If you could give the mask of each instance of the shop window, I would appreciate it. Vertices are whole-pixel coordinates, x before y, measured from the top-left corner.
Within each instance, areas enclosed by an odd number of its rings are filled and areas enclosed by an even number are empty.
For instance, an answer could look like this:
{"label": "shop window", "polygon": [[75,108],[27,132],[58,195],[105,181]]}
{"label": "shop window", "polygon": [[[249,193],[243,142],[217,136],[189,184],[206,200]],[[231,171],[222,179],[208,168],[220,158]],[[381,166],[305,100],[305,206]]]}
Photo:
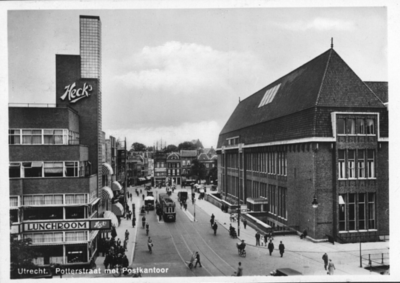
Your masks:
{"label": "shop window", "polygon": [[353,119],[347,119],[346,124],[346,134],[355,134],[355,120]]}
{"label": "shop window", "polygon": [[65,200],[66,204],[83,204],[87,203],[87,195],[85,194],[66,194],[65,196]]}
{"label": "shop window", "polygon": [[355,226],[356,218],[356,214],[355,195],[356,194],[352,193],[350,194],[349,195],[349,201],[348,205],[349,213],[349,230],[356,230],[356,224]]}
{"label": "shop window", "polygon": [[375,134],[375,123],[374,119],[367,119],[366,122],[366,133],[369,134]]}
{"label": "shop window", "polygon": [[[38,265],[47,265],[53,263],[57,263],[62,264],[63,262],[63,246],[61,245],[53,245],[49,246],[42,246],[30,247],[36,252],[41,255],[41,256],[35,259],[34,263]],[[42,235],[42,239],[43,238],[43,234],[38,235]],[[56,234],[60,234],[58,233],[53,233]]]}
{"label": "shop window", "polygon": [[366,229],[365,216],[365,195],[364,193],[360,193],[359,195],[358,193],[358,225],[359,230],[363,230]]}
{"label": "shop window", "polygon": [[21,144],[21,130],[19,129],[10,129],[9,132],[9,143],[10,145],[15,144]]}
{"label": "shop window", "polygon": [[376,229],[375,216],[375,193],[368,193],[368,229]]}
{"label": "shop window", "polygon": [[367,150],[367,166],[368,178],[375,178],[375,163],[374,156],[375,158],[374,150]]}
{"label": "shop window", "polygon": [[21,164],[19,163],[10,163],[9,170],[9,178],[20,178],[21,176]]}
{"label": "shop window", "polygon": [[360,178],[364,178],[366,177],[365,170],[365,150],[358,150],[358,177]]}
{"label": "shop window", "polygon": [[86,231],[80,231],[78,232],[65,232],[66,240],[67,242],[80,241],[86,241],[87,239],[87,235]]}
{"label": "shop window", "polygon": [[87,244],[83,244],[85,245],[66,245],[65,247],[66,249],[67,263],[72,263],[87,262]]}
{"label": "shop window", "polygon": [[355,151],[353,150],[348,150],[348,157],[347,161],[348,167],[348,178],[355,178]]}
{"label": "shop window", "polygon": [[338,150],[338,167],[339,179],[343,179],[346,178],[345,173],[345,151],[343,150]]}
{"label": "shop window", "polygon": [[61,207],[37,207],[32,208],[26,208],[24,211],[24,220],[48,220],[63,219],[63,208]]}
{"label": "shop window", "polygon": [[345,119],[341,118],[337,119],[337,134],[345,134]]}
{"label": "shop window", "polygon": [[23,169],[23,177],[27,177],[25,178],[32,177],[42,177],[43,163],[44,162],[37,162],[33,161],[35,162],[24,162],[22,163]]}
{"label": "shop window", "polygon": [[23,144],[42,144],[42,131],[40,130],[22,130],[22,136]]}
{"label": "shop window", "polygon": [[45,162],[44,165],[44,176],[47,177],[63,177],[63,162]]}
{"label": "shop window", "polygon": [[356,124],[357,128],[357,134],[365,134],[365,126],[364,119],[357,119],[356,122],[357,126]]}

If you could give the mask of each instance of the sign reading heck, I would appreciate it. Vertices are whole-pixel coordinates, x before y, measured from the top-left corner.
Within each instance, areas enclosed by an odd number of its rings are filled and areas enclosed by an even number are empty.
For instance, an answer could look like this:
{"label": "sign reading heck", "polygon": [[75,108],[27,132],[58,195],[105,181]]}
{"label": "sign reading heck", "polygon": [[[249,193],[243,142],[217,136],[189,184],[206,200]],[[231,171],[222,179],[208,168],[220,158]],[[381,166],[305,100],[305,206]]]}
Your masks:
{"label": "sign reading heck", "polygon": [[74,103],[82,99],[82,98],[89,97],[92,90],[92,86],[86,83],[84,83],[82,88],[80,88],[76,89],[76,84],[75,82],[71,84],[64,87],[65,91],[65,92],[60,98],[63,100],[68,99],[69,103]]}

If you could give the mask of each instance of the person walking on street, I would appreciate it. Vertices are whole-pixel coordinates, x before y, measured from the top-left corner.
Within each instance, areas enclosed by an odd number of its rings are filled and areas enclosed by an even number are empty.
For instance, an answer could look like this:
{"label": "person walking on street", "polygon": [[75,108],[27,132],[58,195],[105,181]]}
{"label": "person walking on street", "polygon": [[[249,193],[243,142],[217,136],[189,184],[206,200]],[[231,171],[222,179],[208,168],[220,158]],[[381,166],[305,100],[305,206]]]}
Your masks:
{"label": "person walking on street", "polygon": [[255,235],[256,241],[256,246],[260,246],[260,235],[258,231],[257,232]]}
{"label": "person walking on street", "polygon": [[235,273],[231,276],[243,276],[243,269],[241,265],[241,262],[238,263],[238,268],[236,272],[233,272]]}
{"label": "person walking on street", "polygon": [[327,253],[324,253],[323,257],[322,255],[322,258],[324,262],[324,266],[325,270],[327,270],[328,264],[328,257]]}
{"label": "person walking on street", "polygon": [[142,198],[144,202],[145,197],[143,193]]}
{"label": "person walking on street", "polygon": [[146,235],[150,234],[149,233],[149,224],[147,221],[146,226]]}
{"label": "person walking on street", "polygon": [[281,240],[279,246],[279,250],[280,252],[282,258],[283,256],[283,255],[285,248],[284,244],[283,244]]}
{"label": "person walking on street", "polygon": [[274,249],[274,243],[273,245],[272,241],[271,239],[268,245],[268,247],[270,255],[271,256]]}
{"label": "person walking on street", "polygon": [[267,246],[268,240],[268,236],[267,232],[264,236],[264,246]]}
{"label": "person walking on street", "polygon": [[128,240],[129,238],[129,232],[126,228],[125,237],[125,239]]}
{"label": "person walking on street", "polygon": [[246,229],[247,224],[247,220],[245,219],[244,218],[243,223],[244,229]]}
{"label": "person walking on street", "polygon": [[216,220],[213,225],[214,234],[215,236],[218,228],[218,224],[217,226]]}
{"label": "person walking on street", "polygon": [[335,266],[332,261],[332,259],[329,260],[328,269],[328,275],[334,275]]}
{"label": "person walking on street", "polygon": [[196,269],[198,263],[200,266],[201,268],[202,266],[200,260],[200,256],[199,252],[196,252],[195,258],[196,256],[196,262],[194,266]]}
{"label": "person walking on street", "polygon": [[214,213],[213,215],[212,213],[210,221],[211,225],[211,228],[213,226],[215,219]]}
{"label": "person walking on street", "polygon": [[187,203],[185,201],[184,206],[185,212],[187,209]]}
{"label": "person walking on street", "polygon": [[142,218],[142,227],[144,230],[145,227],[146,219],[144,215]]}

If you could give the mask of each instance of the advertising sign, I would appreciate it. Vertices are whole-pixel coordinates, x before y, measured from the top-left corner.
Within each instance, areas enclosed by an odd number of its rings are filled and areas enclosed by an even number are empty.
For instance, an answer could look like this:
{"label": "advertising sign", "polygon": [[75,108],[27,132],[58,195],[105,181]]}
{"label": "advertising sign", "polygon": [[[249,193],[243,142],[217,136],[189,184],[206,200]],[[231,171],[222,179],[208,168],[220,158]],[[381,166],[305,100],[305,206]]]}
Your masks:
{"label": "advertising sign", "polygon": [[54,231],[78,230],[111,230],[111,219],[102,218],[100,219],[93,219],[78,221],[55,221],[39,222],[23,223],[23,232],[31,232]]}
{"label": "advertising sign", "polygon": [[62,101],[63,100],[67,99],[70,103],[75,103],[83,98],[88,97],[90,96],[90,92],[93,90],[92,86],[86,83],[83,84],[83,87],[79,88],[76,88],[76,84],[75,82],[71,84],[64,87],[65,91],[64,94],[60,97]]}

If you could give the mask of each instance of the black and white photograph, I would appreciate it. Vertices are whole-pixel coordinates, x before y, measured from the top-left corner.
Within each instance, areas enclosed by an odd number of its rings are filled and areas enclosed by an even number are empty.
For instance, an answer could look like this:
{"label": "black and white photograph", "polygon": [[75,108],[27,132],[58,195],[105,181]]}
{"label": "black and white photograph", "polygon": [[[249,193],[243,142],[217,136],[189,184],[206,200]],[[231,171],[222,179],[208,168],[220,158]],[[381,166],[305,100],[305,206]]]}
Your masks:
{"label": "black and white photograph", "polygon": [[[6,282],[20,279],[93,280],[132,280],[140,282],[204,282],[393,281],[400,278],[396,268],[399,256],[397,205],[400,196],[395,156],[399,156],[395,129],[398,79],[398,33],[399,5],[394,1],[148,1],[13,1],[1,4],[1,102],[2,190],[7,196],[1,199],[0,221],[2,234],[1,277]],[[392,110],[389,116],[389,91]],[[392,145],[389,150],[389,128]]]}

